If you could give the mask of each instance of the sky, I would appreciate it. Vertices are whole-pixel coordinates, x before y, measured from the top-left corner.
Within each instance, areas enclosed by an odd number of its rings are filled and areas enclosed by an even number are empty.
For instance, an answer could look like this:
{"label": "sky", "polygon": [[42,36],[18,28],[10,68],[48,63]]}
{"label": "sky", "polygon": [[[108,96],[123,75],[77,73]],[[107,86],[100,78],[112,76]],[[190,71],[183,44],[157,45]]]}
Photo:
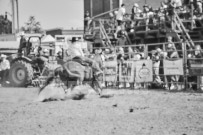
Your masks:
{"label": "sky", "polygon": [[76,28],[80,27],[81,29],[83,26],[83,10],[84,12],[83,0],[19,0],[19,16],[20,26],[23,26],[30,16],[35,16],[36,20],[40,22],[43,29],[61,28],[61,27],[65,29]]}

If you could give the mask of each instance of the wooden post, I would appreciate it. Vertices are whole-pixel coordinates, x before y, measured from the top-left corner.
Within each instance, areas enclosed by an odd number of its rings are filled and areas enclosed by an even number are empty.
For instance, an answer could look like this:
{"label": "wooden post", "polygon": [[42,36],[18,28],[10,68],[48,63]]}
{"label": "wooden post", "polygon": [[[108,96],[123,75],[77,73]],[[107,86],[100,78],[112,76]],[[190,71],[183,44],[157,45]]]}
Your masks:
{"label": "wooden post", "polygon": [[148,55],[148,45],[146,44],[143,46],[145,47],[144,50],[145,55],[145,59],[147,59]]}
{"label": "wooden post", "polygon": [[108,1],[110,2],[110,10],[113,10],[113,0]]}
{"label": "wooden post", "polygon": [[15,7],[14,1],[15,0],[11,0],[12,10],[12,34],[15,34],[15,8],[14,5]]}
{"label": "wooden post", "polygon": [[[165,84],[167,85],[170,90],[169,85],[169,84],[166,76],[164,75]],[[163,44],[163,51],[166,52],[166,46],[167,45]],[[164,64],[162,68],[163,68],[163,74],[164,72]],[[164,61],[164,60],[165,59],[161,60]],[[164,63],[164,62],[163,61],[163,63]]]}
{"label": "wooden post", "polygon": [[16,4],[17,16],[17,31],[18,33],[20,29],[19,26],[20,28],[19,23],[19,7],[18,0],[16,0]]}
{"label": "wooden post", "polygon": [[119,8],[123,2],[123,0],[119,0]]}
{"label": "wooden post", "polygon": [[184,42],[186,41],[182,42],[182,47],[183,59],[183,63],[184,77],[184,89],[186,92],[187,88],[187,82],[188,84],[187,75],[187,53],[186,46],[186,42]]}
{"label": "wooden post", "polygon": [[191,8],[191,29],[193,29],[193,19],[194,11],[193,13],[194,9],[194,4],[193,6],[194,1],[192,0],[190,0]]}
{"label": "wooden post", "polygon": [[90,0],[90,15],[92,18],[93,14],[93,0]]}

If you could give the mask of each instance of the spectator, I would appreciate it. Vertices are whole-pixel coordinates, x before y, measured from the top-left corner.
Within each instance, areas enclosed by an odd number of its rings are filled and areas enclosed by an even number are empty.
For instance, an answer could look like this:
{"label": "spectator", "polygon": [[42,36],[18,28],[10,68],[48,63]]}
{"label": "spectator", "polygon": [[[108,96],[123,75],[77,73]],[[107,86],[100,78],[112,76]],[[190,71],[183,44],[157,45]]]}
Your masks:
{"label": "spectator", "polygon": [[86,47],[84,50],[83,48],[83,52],[85,57],[89,57],[90,53]]}
{"label": "spectator", "polygon": [[44,49],[43,52],[43,56],[47,58],[48,60],[49,56],[49,50],[48,49]]}
{"label": "spectator", "polygon": [[[142,11],[139,9],[139,5],[136,3],[134,3],[132,10],[132,14],[131,19],[133,20],[140,19],[140,15]],[[138,25],[138,22],[135,24]]]}
{"label": "spectator", "polygon": [[126,13],[125,4],[122,4],[118,11],[118,12],[116,16],[117,24],[117,28],[115,33],[114,34],[115,38],[117,38],[117,35],[120,30],[122,30],[123,24],[124,16]]}
{"label": "spectator", "polygon": [[203,11],[202,9],[203,5],[202,6],[203,1],[201,0],[197,0],[196,3],[197,7],[197,11],[199,15],[202,15]]}
{"label": "spectator", "polygon": [[89,11],[86,11],[85,15],[84,16],[84,26],[85,28],[84,29],[86,33],[89,29],[89,25],[91,21],[90,20],[90,16]]}
{"label": "spectator", "polygon": [[178,53],[176,49],[175,45],[172,40],[172,37],[170,36],[166,37],[168,38],[168,43],[167,48],[168,58],[179,58]]}
{"label": "spectator", "polygon": [[138,61],[136,60],[140,60],[142,56],[141,55],[139,52],[140,51],[136,48],[135,47],[133,52],[134,52],[133,60]]}
{"label": "spectator", "polygon": [[[196,63],[202,63],[203,53],[200,45],[196,45],[195,48],[195,50],[192,50],[188,52],[188,60],[191,61],[195,61]],[[197,90],[198,86],[197,88],[198,83],[197,85],[198,82],[198,78],[201,79],[202,76],[190,76],[188,77],[189,87],[190,89]],[[195,60],[194,60],[194,58],[198,58]],[[202,81],[199,81],[199,83],[200,82]],[[193,59],[191,59],[192,57]],[[202,90],[202,87],[201,88]]]}
{"label": "spectator", "polygon": [[57,54],[57,58],[59,59],[63,59],[63,52],[61,51],[60,50]]}
{"label": "spectator", "polygon": [[158,12],[158,16],[160,24],[161,24],[162,28],[164,28],[165,18],[165,11],[163,7],[160,7]]}
{"label": "spectator", "polygon": [[169,18],[168,19],[171,23],[171,28],[174,29],[175,29],[174,24],[174,17],[176,5],[177,4],[173,1],[175,0],[169,0],[168,3],[168,16]]}
{"label": "spectator", "polygon": [[148,5],[145,4],[143,7],[143,18],[145,19],[145,23],[146,27],[145,30],[148,31],[150,29],[148,28],[149,22],[149,9]]}
{"label": "spectator", "polygon": [[162,7],[165,11],[168,7],[168,6],[163,0],[161,3],[161,9]]}
{"label": "spectator", "polygon": [[161,56],[163,52],[160,48],[157,48],[154,54],[152,55],[153,65],[154,80],[155,83],[159,85],[160,85],[164,82],[161,81],[160,75],[159,77],[160,64],[161,60],[160,62]]}
{"label": "spectator", "polygon": [[0,86],[5,83],[9,84],[7,83],[9,83],[7,80],[8,75],[10,67],[10,63],[7,59],[6,60],[7,56],[3,54],[1,54],[0,59],[1,59],[0,66]]}
{"label": "spectator", "polygon": [[115,16],[112,12],[110,13],[109,14],[109,18],[110,16],[109,22],[108,26],[109,25],[108,33],[110,33],[115,30],[115,28],[116,24],[115,26],[116,22],[115,19],[116,21]]}
{"label": "spectator", "polygon": [[132,48],[133,47],[128,47],[128,56],[129,60],[132,60],[133,58],[134,52]]}
{"label": "spectator", "polygon": [[125,35],[125,32],[123,31],[121,31],[121,36],[122,37],[118,38],[117,43],[118,46],[123,46],[127,44],[127,39]]}
{"label": "spectator", "polygon": [[24,32],[21,32],[20,37],[21,35],[20,42],[18,52],[19,55],[22,55],[23,51],[23,49],[27,48],[26,47],[26,43],[25,34]]}
{"label": "spectator", "polygon": [[182,0],[173,0],[175,4],[175,8],[178,9],[180,9],[182,5]]}
{"label": "spectator", "polygon": [[[167,57],[170,61],[171,58],[171,60],[179,58],[176,48],[173,42],[172,41],[172,37],[170,36],[168,36],[168,44],[166,50],[168,54]],[[177,91],[178,87],[178,83],[177,85],[179,78],[179,76],[178,75],[174,75],[172,76],[168,76],[167,78],[169,81],[171,85],[170,88],[170,90],[174,90],[175,88]]]}
{"label": "spectator", "polygon": [[101,50],[100,48],[96,50],[95,53],[94,60],[98,63],[100,68],[103,70],[104,67],[103,62],[104,62],[102,56],[102,48]]}

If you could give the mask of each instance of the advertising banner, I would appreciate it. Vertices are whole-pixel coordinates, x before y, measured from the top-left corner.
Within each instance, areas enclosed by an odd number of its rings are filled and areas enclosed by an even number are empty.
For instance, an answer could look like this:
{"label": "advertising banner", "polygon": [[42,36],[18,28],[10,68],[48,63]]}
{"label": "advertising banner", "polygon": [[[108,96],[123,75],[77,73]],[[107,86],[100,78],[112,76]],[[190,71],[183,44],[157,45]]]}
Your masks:
{"label": "advertising banner", "polygon": [[183,75],[184,74],[183,71],[183,60],[181,59],[177,60],[164,60],[163,63],[164,71],[164,75]]}
{"label": "advertising banner", "polygon": [[104,64],[104,68],[105,66],[104,71],[104,81],[111,82],[116,82],[117,80],[117,71],[118,73],[117,66],[117,61],[105,61]]}
{"label": "advertising banner", "polygon": [[203,76],[203,60],[191,60],[193,59],[189,60],[189,74],[193,76]]}
{"label": "advertising banner", "polygon": [[135,66],[135,81],[136,83],[151,82],[153,81],[153,72],[152,67],[153,69],[152,64],[152,60],[139,60],[141,61],[136,61],[134,62]]}
{"label": "advertising banner", "polygon": [[124,61],[119,67],[119,81],[122,82],[127,82],[131,83],[134,82],[134,61]]}

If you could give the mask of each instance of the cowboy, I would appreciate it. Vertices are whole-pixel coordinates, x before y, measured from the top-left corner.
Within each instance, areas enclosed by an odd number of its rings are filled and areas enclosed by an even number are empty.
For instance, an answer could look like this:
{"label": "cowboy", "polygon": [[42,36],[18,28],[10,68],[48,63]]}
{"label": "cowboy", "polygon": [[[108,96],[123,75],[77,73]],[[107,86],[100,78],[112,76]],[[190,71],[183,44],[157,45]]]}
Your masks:
{"label": "cowboy", "polygon": [[82,50],[81,45],[77,43],[77,38],[75,37],[73,37],[71,41],[73,43],[69,46],[69,50],[68,48],[67,52],[70,57],[67,61],[73,60],[79,62],[81,64],[86,66],[88,64],[93,67],[93,68],[97,70],[96,74],[98,74],[103,73],[98,64],[96,61],[87,57],[84,57],[84,54]]}
{"label": "cowboy", "polygon": [[7,56],[3,54],[0,56],[1,61],[0,66],[0,84],[5,82],[5,80],[7,84],[8,83],[10,82],[6,81],[7,79],[7,78],[9,71],[10,67],[10,63],[7,59],[6,60]]}

